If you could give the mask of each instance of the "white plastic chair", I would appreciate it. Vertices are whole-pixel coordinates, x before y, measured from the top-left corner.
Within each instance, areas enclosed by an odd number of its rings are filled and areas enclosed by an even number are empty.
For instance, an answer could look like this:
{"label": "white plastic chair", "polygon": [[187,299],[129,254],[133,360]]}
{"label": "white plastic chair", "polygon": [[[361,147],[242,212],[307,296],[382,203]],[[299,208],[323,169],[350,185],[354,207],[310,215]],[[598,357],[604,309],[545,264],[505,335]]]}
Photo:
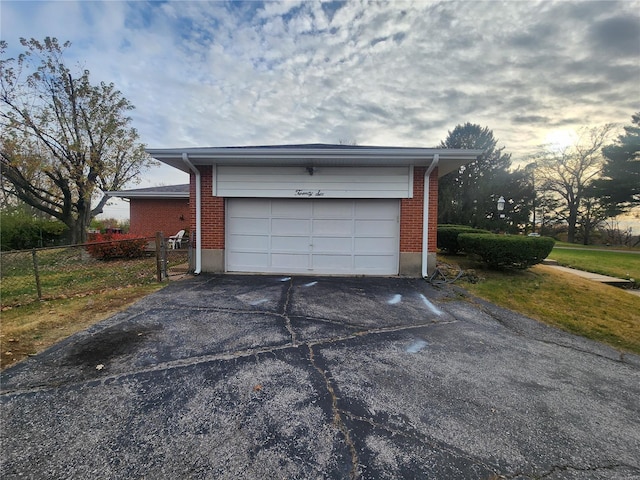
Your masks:
{"label": "white plastic chair", "polygon": [[182,247],[181,246],[182,239],[185,233],[185,230],[180,230],[177,234],[169,237],[168,242],[167,242],[170,249],[174,249]]}

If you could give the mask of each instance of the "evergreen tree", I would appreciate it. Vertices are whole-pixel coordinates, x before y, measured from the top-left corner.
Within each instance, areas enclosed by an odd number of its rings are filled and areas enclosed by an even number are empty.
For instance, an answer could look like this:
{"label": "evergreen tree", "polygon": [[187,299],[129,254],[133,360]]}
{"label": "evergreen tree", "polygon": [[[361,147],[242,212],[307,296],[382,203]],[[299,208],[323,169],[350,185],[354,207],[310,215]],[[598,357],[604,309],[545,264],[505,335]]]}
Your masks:
{"label": "evergreen tree", "polygon": [[625,134],[619,136],[616,143],[602,148],[605,159],[602,171],[602,178],[594,182],[594,188],[610,215],[614,216],[624,212],[640,204],[640,111],[632,116],[632,125],[624,127]]}
{"label": "evergreen tree", "polygon": [[[439,210],[438,221],[442,224],[457,224],[489,229],[517,230],[519,225],[527,223],[529,215],[533,189],[523,171],[510,172],[511,162],[511,155],[504,152],[504,147],[497,148],[498,142],[489,128],[466,122],[449,131],[447,139],[440,144],[440,148],[461,149],[480,149],[484,151],[477,159],[442,177],[439,183]],[[497,199],[503,195],[507,203],[505,207],[505,219],[500,221],[496,209]]]}

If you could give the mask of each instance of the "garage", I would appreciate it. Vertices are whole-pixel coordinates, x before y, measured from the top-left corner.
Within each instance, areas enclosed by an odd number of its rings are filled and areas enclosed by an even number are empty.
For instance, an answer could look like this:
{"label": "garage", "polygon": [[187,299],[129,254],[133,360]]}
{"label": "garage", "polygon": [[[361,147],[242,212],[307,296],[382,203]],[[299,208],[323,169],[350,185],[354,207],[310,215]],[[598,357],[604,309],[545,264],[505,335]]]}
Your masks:
{"label": "garage", "polygon": [[246,272],[326,274],[394,275],[398,273],[399,231],[399,199],[290,199],[234,198],[227,200],[226,213],[226,272]]}
{"label": "garage", "polygon": [[191,268],[195,274],[235,272],[316,275],[400,275],[414,277],[427,277],[435,270],[437,242],[438,178],[476,159],[483,151],[477,150],[319,144],[203,147],[146,150],[153,158],[189,174],[189,213],[194,252]]}

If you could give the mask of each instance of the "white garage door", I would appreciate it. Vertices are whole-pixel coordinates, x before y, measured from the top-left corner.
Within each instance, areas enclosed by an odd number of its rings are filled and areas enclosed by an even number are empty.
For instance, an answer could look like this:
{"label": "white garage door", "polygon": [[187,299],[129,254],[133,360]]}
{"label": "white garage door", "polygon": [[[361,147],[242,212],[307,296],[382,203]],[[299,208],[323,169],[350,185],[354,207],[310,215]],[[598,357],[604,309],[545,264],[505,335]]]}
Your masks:
{"label": "white garage door", "polygon": [[227,271],[234,272],[298,273],[309,274],[348,274],[385,275],[398,273],[399,231],[399,200],[360,199],[356,200],[332,199],[260,199],[236,198],[227,200],[226,253]]}

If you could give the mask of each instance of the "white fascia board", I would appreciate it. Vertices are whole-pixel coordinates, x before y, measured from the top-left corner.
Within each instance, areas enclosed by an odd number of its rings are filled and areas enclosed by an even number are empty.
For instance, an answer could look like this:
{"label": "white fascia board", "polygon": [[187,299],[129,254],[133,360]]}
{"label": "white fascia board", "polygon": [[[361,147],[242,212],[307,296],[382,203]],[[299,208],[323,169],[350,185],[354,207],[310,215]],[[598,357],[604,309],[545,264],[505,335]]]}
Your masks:
{"label": "white fascia board", "polygon": [[156,192],[138,192],[116,191],[108,191],[104,193],[112,197],[129,198],[136,198],[159,199],[167,199],[176,198],[189,199],[189,192],[164,192],[160,193]]}
{"label": "white fascia board", "polygon": [[484,152],[480,150],[413,148],[396,147],[348,148],[320,148],[238,147],[212,147],[210,148],[161,149],[148,149],[147,151],[153,158],[183,171],[187,171],[182,159],[182,154],[186,153],[193,165],[242,165],[253,166],[257,165],[322,166],[374,166],[378,165],[397,166],[407,165],[420,166],[429,166],[436,154],[440,156],[440,167],[448,173],[474,160]]}

